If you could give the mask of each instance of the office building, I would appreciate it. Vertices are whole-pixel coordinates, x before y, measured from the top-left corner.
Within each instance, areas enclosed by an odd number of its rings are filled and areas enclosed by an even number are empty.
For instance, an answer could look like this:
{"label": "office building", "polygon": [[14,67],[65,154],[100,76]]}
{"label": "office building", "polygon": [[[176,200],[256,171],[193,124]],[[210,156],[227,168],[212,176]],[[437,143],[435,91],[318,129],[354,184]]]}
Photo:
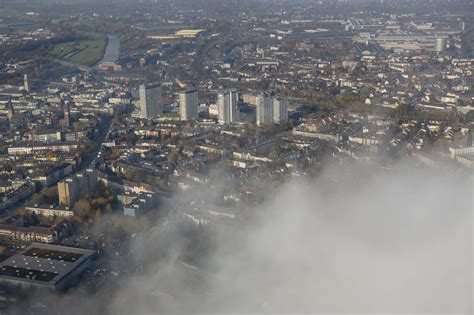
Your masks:
{"label": "office building", "polygon": [[238,91],[233,89],[234,90],[228,90],[219,92],[217,97],[218,113],[218,117],[219,123],[223,124],[227,124],[239,121],[238,97],[239,99]]}
{"label": "office building", "polygon": [[192,89],[190,90],[186,90],[179,93],[180,116],[182,120],[195,120],[199,118],[198,109],[199,104],[198,101],[198,93],[196,89]]}
{"label": "office building", "polygon": [[161,97],[161,87],[159,83],[151,83],[153,84],[140,85],[139,90],[140,103],[140,107],[141,117],[149,119],[154,118],[162,115],[163,111],[163,107]]}

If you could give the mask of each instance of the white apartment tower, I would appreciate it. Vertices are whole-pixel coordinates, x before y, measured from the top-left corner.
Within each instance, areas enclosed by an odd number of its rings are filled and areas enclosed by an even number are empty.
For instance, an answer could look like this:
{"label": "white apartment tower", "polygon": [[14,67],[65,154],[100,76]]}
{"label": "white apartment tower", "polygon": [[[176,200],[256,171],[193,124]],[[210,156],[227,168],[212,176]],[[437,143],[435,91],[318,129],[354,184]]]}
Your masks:
{"label": "white apartment tower", "polygon": [[218,93],[217,99],[218,111],[218,117],[219,123],[223,124],[227,124],[239,121],[238,98],[238,91],[234,89],[230,90],[223,91]]}
{"label": "white apartment tower", "polygon": [[150,83],[152,84],[140,85],[139,90],[140,103],[140,107],[141,117],[149,119],[162,115],[163,111],[163,107],[161,97],[161,87],[159,83]]}
{"label": "white apartment tower", "polygon": [[182,120],[196,120],[199,118],[198,109],[199,104],[198,103],[198,93],[196,89],[189,89],[191,90],[180,91],[179,96],[180,116]]}
{"label": "white apartment tower", "polygon": [[277,124],[286,123],[288,120],[288,103],[286,99],[281,97],[277,97],[273,91],[265,91],[259,93],[256,98],[256,121],[258,126],[263,125],[274,123]]}
{"label": "white apartment tower", "polygon": [[256,122],[258,126],[263,125],[269,124],[273,123],[273,100],[274,94],[269,91],[259,92],[256,98]]}
{"label": "white apartment tower", "polygon": [[26,92],[30,92],[31,85],[30,82],[28,74],[24,74],[24,83],[23,88]]}
{"label": "white apartment tower", "polygon": [[278,124],[282,124],[288,122],[288,102],[286,98],[279,97],[275,97],[273,100],[273,123]]}

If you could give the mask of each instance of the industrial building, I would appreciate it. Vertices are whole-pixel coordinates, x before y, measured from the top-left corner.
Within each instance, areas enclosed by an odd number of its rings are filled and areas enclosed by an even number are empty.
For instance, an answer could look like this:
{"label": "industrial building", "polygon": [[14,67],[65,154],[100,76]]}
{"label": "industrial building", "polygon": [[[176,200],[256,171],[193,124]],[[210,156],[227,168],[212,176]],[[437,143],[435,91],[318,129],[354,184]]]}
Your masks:
{"label": "industrial building", "polygon": [[91,250],[54,245],[32,243],[28,247],[0,263],[0,283],[19,289],[29,290],[33,288],[45,289],[55,291],[63,291],[74,284],[78,277],[90,264],[91,260],[94,256],[95,252]]}

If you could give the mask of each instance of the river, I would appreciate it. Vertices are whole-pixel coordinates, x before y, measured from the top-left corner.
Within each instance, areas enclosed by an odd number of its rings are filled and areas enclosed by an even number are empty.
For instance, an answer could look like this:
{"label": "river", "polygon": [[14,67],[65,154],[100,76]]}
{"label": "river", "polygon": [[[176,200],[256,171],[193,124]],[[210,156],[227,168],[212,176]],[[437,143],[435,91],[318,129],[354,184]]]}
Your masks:
{"label": "river", "polygon": [[114,62],[119,58],[120,48],[120,40],[118,36],[117,35],[109,34],[108,37],[108,42],[102,60],[98,63],[110,62]]}

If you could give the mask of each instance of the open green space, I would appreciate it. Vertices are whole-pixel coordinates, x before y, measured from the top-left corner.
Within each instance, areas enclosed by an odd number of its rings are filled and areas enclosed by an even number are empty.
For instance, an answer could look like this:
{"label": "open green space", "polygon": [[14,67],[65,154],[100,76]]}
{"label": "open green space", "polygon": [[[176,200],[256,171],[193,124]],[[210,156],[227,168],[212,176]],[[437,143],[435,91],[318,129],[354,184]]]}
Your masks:
{"label": "open green space", "polygon": [[74,63],[82,65],[92,65],[100,61],[103,55],[105,49],[106,43],[106,39],[93,39],[91,40],[85,40],[69,42],[58,44],[53,46],[50,51],[51,55],[57,58],[61,58]]}

